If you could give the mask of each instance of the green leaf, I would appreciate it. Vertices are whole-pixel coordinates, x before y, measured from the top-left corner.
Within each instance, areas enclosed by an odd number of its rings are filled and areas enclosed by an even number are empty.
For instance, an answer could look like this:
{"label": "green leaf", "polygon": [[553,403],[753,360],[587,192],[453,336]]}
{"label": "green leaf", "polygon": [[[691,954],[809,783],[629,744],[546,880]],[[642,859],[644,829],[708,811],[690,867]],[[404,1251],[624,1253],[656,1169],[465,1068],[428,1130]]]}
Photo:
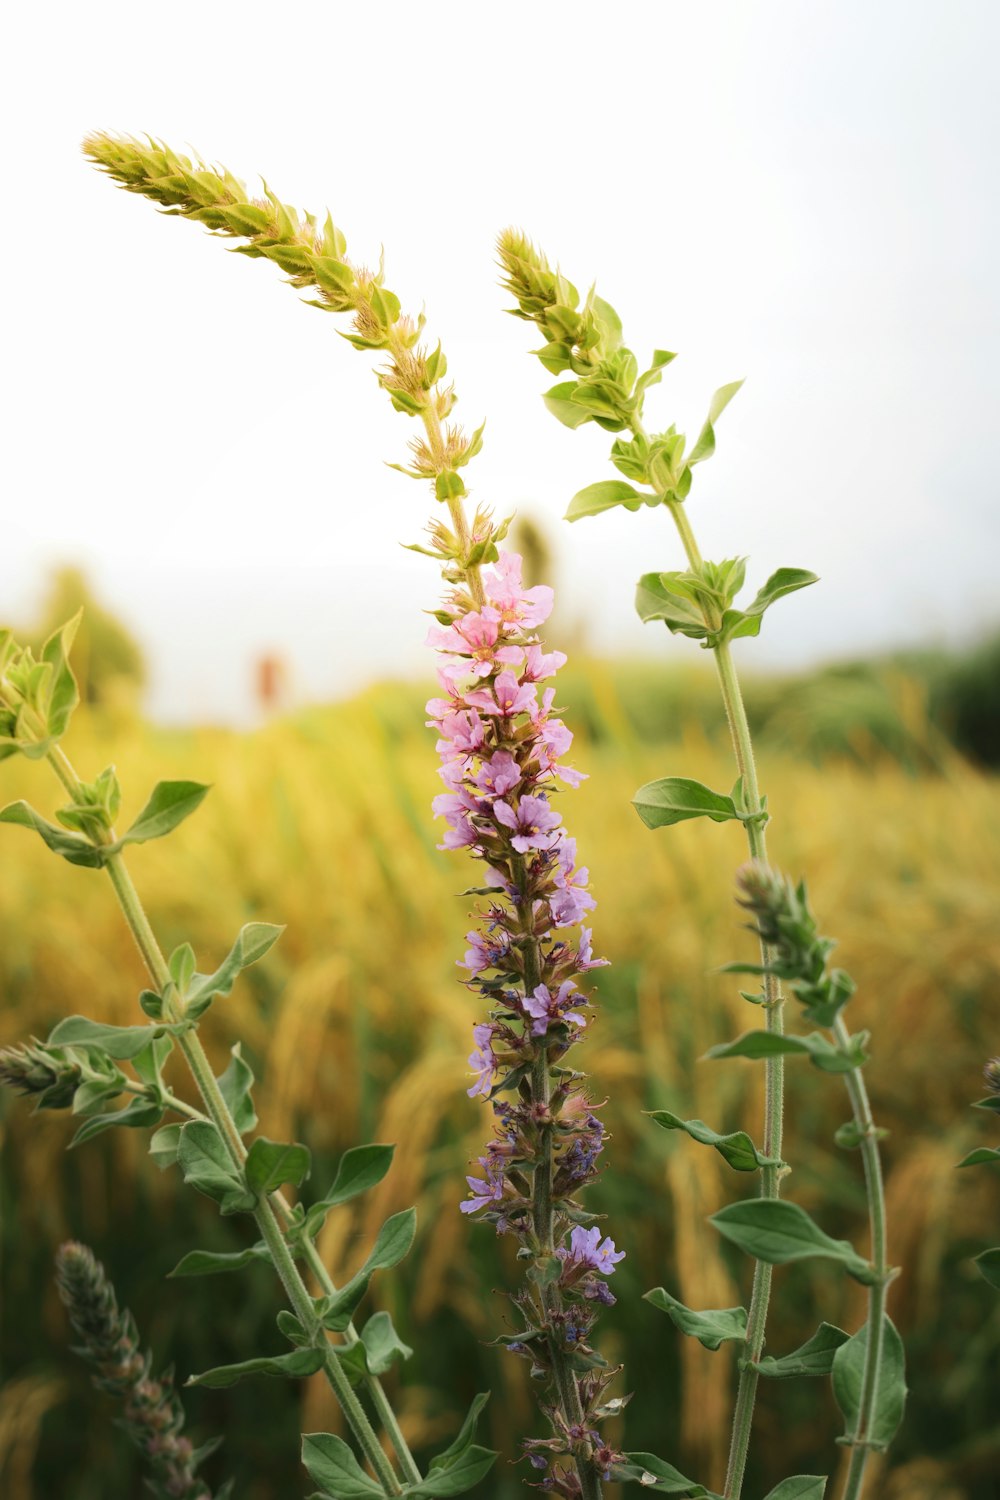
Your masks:
{"label": "green leaf", "polygon": [[164,1028],[156,1025],[122,1027],[96,1022],[84,1016],[74,1015],[61,1020],[50,1034],[46,1045],[91,1047],[116,1060],[128,1060],[141,1053]]}
{"label": "green leaf", "polygon": [[225,1142],[215,1125],[208,1122],[192,1122],[183,1126],[180,1134],[177,1159],[186,1182],[219,1203],[223,1214],[254,1210],[256,1199],[236,1170]]}
{"label": "green leaf", "polygon": [[471,1446],[475,1437],[480,1415],[490,1399],[490,1392],[482,1392],[474,1397],[458,1434],[449,1446],[430,1461],[430,1472],[448,1466]]}
{"label": "green leaf", "polygon": [[823,1500],[828,1480],[825,1476],[797,1475],[784,1480],[769,1493],[764,1500]]}
{"label": "green leaf", "polygon": [[378,1311],[369,1318],[361,1331],[360,1339],[366,1353],[368,1370],[372,1375],[379,1376],[385,1373],[397,1359],[408,1360],[414,1351],[400,1340],[387,1311]]}
{"label": "green leaf", "polygon": [[376,1241],[359,1274],[368,1274],[380,1269],[390,1269],[400,1262],[408,1252],[413,1242],[416,1226],[416,1208],[411,1208],[392,1215],[382,1226],[377,1235]]}
{"label": "green leaf", "polygon": [[[876,1401],[865,1439],[881,1450],[890,1444],[902,1421],[907,1393],[905,1378],[905,1354],[902,1340],[892,1321],[886,1316],[883,1323],[883,1341]],[[832,1372],[832,1384],[835,1397],[845,1420],[845,1435],[849,1438],[855,1435],[859,1418],[864,1366],[868,1337],[867,1323],[836,1352]]]}
{"label": "green leaf", "polygon": [[338,1500],[368,1500],[372,1497],[384,1500],[384,1492],[380,1484],[366,1474],[346,1442],[333,1434],[316,1433],[303,1436],[302,1461],[311,1479],[322,1487],[326,1494]]}
{"label": "green leaf", "polygon": [[684,635],[692,639],[707,639],[709,632],[702,611],[695,602],[670,588],[664,580],[672,575],[657,573],[648,573],[641,576],[636,589],[635,606],[640,619],[645,623],[657,620],[662,621],[672,633]]}
{"label": "green leaf", "polygon": [[654,496],[641,494],[623,480],[609,480],[593,484],[578,492],[571,501],[565,519],[572,521],[598,514],[620,505],[634,512],[644,503],[655,500]]}
{"label": "green leaf", "polygon": [[632,801],[642,821],[651,829],[668,826],[704,815],[716,822],[738,819],[739,815],[731,796],[715,792],[696,781],[685,778],[671,777],[647,783],[638,790]]}
{"label": "green leaf", "polygon": [[261,1242],[237,1252],[217,1252],[197,1250],[187,1253],[168,1274],[168,1279],[192,1276],[221,1274],[239,1270],[256,1262],[269,1262],[270,1257],[265,1245]]}
{"label": "green leaf", "polygon": [[960,1168],[1000,1161],[1000,1148],[978,1147],[971,1152],[956,1165]]}
{"label": "green leaf", "polygon": [[284,1143],[274,1142],[265,1137],[258,1137],[251,1145],[244,1169],[248,1186],[258,1197],[263,1197],[275,1191],[282,1185],[287,1183],[297,1187],[308,1178],[310,1170],[310,1154],[306,1146],[296,1143]]}
{"label": "green leaf", "polygon": [[718,1495],[684,1476],[670,1464],[650,1453],[636,1452],[625,1454],[625,1463],[614,1466],[613,1475],[614,1480],[638,1483],[642,1488],[655,1493],[661,1493],[680,1497],[684,1500],[721,1500]]}
{"label": "green leaf", "polygon": [[216,996],[225,996],[230,993],[237,978],[243,970],[255,963],[267,953],[284,931],[284,926],[259,922],[252,922],[242,927],[232,948],[217,970],[211,975],[195,975],[187,993],[186,1014],[193,1019],[202,1013]]}
{"label": "green leaf", "polygon": [[462,1494],[476,1486],[492,1468],[498,1456],[496,1452],[474,1445],[469,1445],[449,1464],[431,1470],[422,1482],[407,1487],[405,1494],[410,1497],[418,1497],[422,1500],[430,1500],[434,1497],[444,1498]]}
{"label": "green leaf", "polygon": [[7,805],[0,812],[0,822],[29,828],[37,832],[48,848],[74,865],[87,868],[100,868],[105,861],[108,846],[96,846],[77,834],[61,828],[45,819],[26,801],[21,800]]}
{"label": "green leaf", "polygon": [[805,1343],[791,1353],[780,1357],[764,1356],[758,1362],[758,1371],[761,1375],[773,1378],[809,1377],[822,1376],[830,1373],[836,1351],[850,1338],[847,1333],[834,1325],[823,1322],[815,1334]]}
{"label": "green leaf", "polygon": [[348,1149],[340,1160],[333,1184],[324,1198],[309,1208],[305,1220],[306,1233],[312,1236],[318,1233],[328,1211],[351,1200],[376,1185],[384,1178],[391,1164],[395,1145],[370,1144]]}
{"label": "green leaf", "polygon": [[698,1311],[690,1309],[666,1292],[664,1288],[658,1287],[643,1294],[645,1300],[668,1315],[681,1332],[697,1339],[706,1349],[715,1351],[726,1341],[742,1342],[746,1339],[747,1311],[742,1307]]}
{"label": "green leaf", "polygon": [[713,396],[707,417],[694,447],[687,458],[687,466],[692,465],[710,458],[716,449],[714,425],[723,411],[741,387],[744,382],[740,380],[726,385],[718,389]]}
{"label": "green leaf", "polygon": [[985,1280],[996,1289],[1000,1290],[1000,1247],[993,1247],[983,1252],[974,1258],[974,1263]]}
{"label": "green leaf", "polygon": [[118,841],[116,849],[134,843],[141,843],[167,835],[196,810],[210,789],[208,785],[186,780],[158,782],[145,805],[129,829]]}
{"label": "green leaf", "polygon": [[82,607],[70,620],[51,635],[42,647],[41,659],[52,666],[46,717],[46,727],[51,740],[57,740],[65,731],[72,713],[79,701],[77,684],[69,662],[70,651],[83,614]]}
{"label": "green leaf", "polygon": [[324,1328],[337,1332],[343,1332],[352,1320],[355,1312],[366,1292],[371,1279],[371,1273],[359,1272],[334,1293],[327,1296],[319,1305],[317,1311]]}
{"label": "green leaf", "polygon": [[684,1120],[668,1110],[651,1111],[650,1117],[665,1130],[684,1130],[694,1141],[714,1147],[730,1166],[739,1171],[752,1172],[763,1166],[780,1165],[780,1160],[762,1155],[757,1149],[748,1133],[744,1131],[737,1131],[726,1134],[719,1134],[699,1119]]}
{"label": "green leaf", "polygon": [[550,389],[543,397],[544,403],[548,409],[562,424],[574,429],[591,419],[589,413],[570,398],[577,387],[577,381],[569,381],[558,384]]}
{"label": "green leaf", "polygon": [[154,1133],[149,1144],[149,1152],[158,1168],[162,1170],[177,1163],[182,1126],[176,1122],[162,1127]]}
{"label": "green leaf", "polygon": [[241,1045],[238,1041],[231,1049],[231,1061],[218,1080],[220,1089],[241,1135],[245,1135],[257,1126],[257,1117],[251,1094],[254,1077],[252,1070],[243,1058]]}
{"label": "green leaf", "polygon": [[746,609],[729,609],[724,614],[721,634],[722,640],[759,635],[764,613],[775,600],[819,581],[817,575],[805,570],[792,568],[782,568],[773,573]]}
{"label": "green leaf", "polygon": [[184,1384],[188,1386],[198,1386],[217,1389],[229,1388],[247,1376],[262,1375],[292,1379],[304,1378],[317,1372],[325,1363],[325,1351],[320,1348],[295,1349],[286,1354],[274,1357],[263,1357],[212,1369],[197,1375],[190,1376]]}
{"label": "green leaf", "polygon": [[869,1262],[860,1257],[848,1242],[829,1237],[798,1204],[782,1200],[756,1199],[729,1204],[711,1216],[711,1221],[724,1237],[755,1258],[771,1265],[782,1265],[810,1258],[821,1258],[839,1262],[851,1276],[864,1284],[873,1284],[876,1274]]}
{"label": "green leaf", "polygon": [[304,1346],[311,1343],[311,1339],[299,1319],[286,1309],[281,1309],[277,1315],[276,1323],[279,1330],[290,1342],[297,1346]]}
{"label": "green leaf", "polygon": [[819,1033],[813,1033],[806,1037],[800,1037],[758,1030],[745,1033],[731,1042],[713,1046],[704,1054],[707,1059],[726,1059],[735,1057],[758,1060],[781,1055],[804,1055],[822,1071],[838,1074],[848,1072],[862,1065],[868,1059],[864,1049],[868,1034],[863,1032],[851,1038],[851,1049],[846,1052]]}
{"label": "green leaf", "polygon": [[163,1108],[158,1102],[136,1097],[127,1106],[112,1112],[98,1115],[86,1121],[75,1133],[70,1143],[70,1150],[99,1135],[111,1127],[146,1128],[158,1124],[164,1112]]}

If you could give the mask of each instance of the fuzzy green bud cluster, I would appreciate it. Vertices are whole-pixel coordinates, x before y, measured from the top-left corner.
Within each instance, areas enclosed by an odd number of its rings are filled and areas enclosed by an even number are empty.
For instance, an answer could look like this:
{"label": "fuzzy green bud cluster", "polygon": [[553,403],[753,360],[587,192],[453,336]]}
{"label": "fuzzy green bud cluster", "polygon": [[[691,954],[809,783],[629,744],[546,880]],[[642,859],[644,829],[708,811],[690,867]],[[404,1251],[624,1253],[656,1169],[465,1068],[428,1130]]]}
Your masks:
{"label": "fuzzy green bud cluster", "polygon": [[78,614],[47,639],[37,656],[30,647],[20,646],[9,629],[0,629],[0,761],[21,752],[30,759],[43,759],[65,732],[72,714],[79,701],[77,684],[69,663],[69,654],[80,620]]}
{"label": "fuzzy green bud cluster", "polygon": [[754,917],[754,930],[769,953],[768,972],[785,981],[788,992],[803,1005],[805,1018],[823,1026],[832,1026],[840,1010],[855,990],[854,982],[844,970],[829,967],[829,958],[836,941],[819,935],[816,921],[810,909],[804,882],[794,883],[787,877],[758,861],[750,861],[737,875],[738,903]]}
{"label": "fuzzy green bud cluster", "polygon": [[[197,1450],[183,1433],[185,1416],[169,1371],[155,1378],[151,1374],[151,1355],[142,1349],[131,1313],[118,1307],[115,1291],[102,1266],[86,1246],[71,1241],[60,1248],[56,1263],[57,1286],[73,1327],[81,1341],[75,1350],[92,1366],[94,1386],[119,1400],[123,1407],[122,1426],[149,1466],[151,1492],[162,1500],[212,1500],[212,1491],[196,1473],[200,1464],[218,1444],[213,1442]],[[231,1492],[228,1483],[215,1497],[220,1500]]]}
{"label": "fuzzy green bud cluster", "polygon": [[35,1097],[37,1109],[63,1109],[72,1105],[76,1092],[84,1080],[84,1071],[80,1059],[68,1050],[48,1047],[34,1040],[28,1044],[0,1049],[0,1087],[9,1087],[23,1095]]}

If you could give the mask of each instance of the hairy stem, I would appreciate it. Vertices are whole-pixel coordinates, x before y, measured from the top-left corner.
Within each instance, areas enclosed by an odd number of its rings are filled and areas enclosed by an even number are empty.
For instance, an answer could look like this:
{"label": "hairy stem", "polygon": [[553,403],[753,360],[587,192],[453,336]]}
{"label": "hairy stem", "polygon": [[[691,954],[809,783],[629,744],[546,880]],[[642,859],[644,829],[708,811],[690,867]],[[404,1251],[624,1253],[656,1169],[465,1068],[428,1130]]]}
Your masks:
{"label": "hairy stem", "polygon": [[[887,1289],[889,1278],[886,1243],[886,1208],[880,1151],[866,1086],[861,1069],[855,1068],[844,1075],[855,1123],[861,1140],[870,1228],[872,1264],[879,1278],[869,1289],[867,1327],[868,1333],[856,1430],[845,1440],[852,1449],[842,1500],[858,1500],[862,1493],[865,1469],[870,1451],[870,1436],[877,1404],[883,1347]],[[850,1042],[849,1032],[842,1018],[837,1016],[832,1029],[837,1043],[846,1051]]]}
{"label": "hairy stem", "polygon": [[[319,1321],[312,1298],[298,1270],[270,1200],[259,1200],[253,1215],[295,1314],[316,1346],[326,1345],[324,1372],[363,1453],[387,1497],[401,1494],[401,1487],[391,1465],[335,1351]],[[110,856],[105,864],[123,914],[154,984],[162,994],[172,976],[121,854]],[[241,1167],[247,1153],[233,1116],[223,1096],[202,1043],[193,1030],[177,1037],[178,1045],[188,1065],[209,1116],[222,1136],[236,1165]],[[47,757],[66,790],[75,798],[80,782],[64,753],[57,746]]]}
{"label": "hairy stem", "polygon": [[[766,1323],[772,1283],[772,1266],[756,1260],[738,1384],[724,1494],[725,1500],[739,1500],[743,1485],[759,1377],[756,1366],[764,1347]],[[738,675],[726,641],[712,650],[749,818],[744,822],[750,858],[767,863],[765,826],[766,818],[762,808],[753,745]],[[776,1055],[765,1060],[765,1093],[763,1154],[780,1160],[783,1134],[784,1058]],[[768,973],[763,978],[765,1023],[768,1033],[783,1034],[783,1003],[779,983]],[[683,504],[667,502],[692,569],[702,564],[701,555]],[[780,1167],[770,1165],[761,1169],[760,1197],[775,1200],[780,1196]],[[761,943],[761,964],[767,968],[771,956],[767,947]]]}

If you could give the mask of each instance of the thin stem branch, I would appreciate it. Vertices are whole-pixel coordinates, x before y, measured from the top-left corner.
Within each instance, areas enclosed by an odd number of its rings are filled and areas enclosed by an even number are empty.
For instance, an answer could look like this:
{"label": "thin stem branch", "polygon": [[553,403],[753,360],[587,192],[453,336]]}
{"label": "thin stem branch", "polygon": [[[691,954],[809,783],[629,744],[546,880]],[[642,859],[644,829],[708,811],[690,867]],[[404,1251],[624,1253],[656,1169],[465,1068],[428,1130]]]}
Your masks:
{"label": "thin stem branch", "polygon": [[[740,1369],[724,1493],[725,1500],[740,1500],[752,1427],[758,1380],[757,1363],[763,1350],[772,1279],[772,1266],[758,1260],[755,1265],[747,1323],[747,1333],[740,1361]],[[750,815],[744,823],[750,857],[765,863],[767,858],[765,827],[752,740],[738,675],[726,641],[712,650],[743,792],[745,811]],[[765,1097],[763,1154],[780,1161],[783,1135],[784,1059],[780,1055],[765,1060]],[[766,1031],[779,1036],[783,1033],[783,1003],[780,987],[772,975],[765,974],[763,982]],[[700,566],[703,560],[683,503],[667,502],[692,569]],[[780,1196],[781,1168],[775,1165],[761,1168],[760,1197],[774,1201]],[[761,963],[766,968],[769,964],[769,949],[761,944]]]}
{"label": "thin stem branch", "polygon": [[[401,1485],[317,1315],[314,1304],[279,1225],[275,1210],[269,1200],[260,1200],[253,1215],[296,1316],[316,1346],[325,1348],[324,1372],[363,1453],[387,1497],[401,1494]],[[124,916],[151,978],[159,991],[164,992],[172,976],[121,854],[109,856],[105,865]],[[209,1116],[225,1142],[235,1164],[240,1167],[248,1154],[200,1039],[193,1029],[178,1036],[178,1047],[187,1062]],[[46,757],[71,797],[76,797],[80,784],[71,764],[58,746]]]}
{"label": "thin stem branch", "polygon": [[[862,1069],[856,1067],[844,1076],[861,1145],[870,1227],[872,1263],[878,1278],[869,1289],[866,1345],[858,1417],[855,1430],[846,1440],[852,1449],[842,1500],[858,1500],[862,1493],[864,1474],[870,1452],[870,1436],[877,1406],[883,1349],[887,1290],[890,1274],[887,1260],[886,1209],[883,1176],[877,1135]],[[832,1028],[835,1039],[844,1051],[849,1047],[850,1035],[843,1020],[838,1014]]]}

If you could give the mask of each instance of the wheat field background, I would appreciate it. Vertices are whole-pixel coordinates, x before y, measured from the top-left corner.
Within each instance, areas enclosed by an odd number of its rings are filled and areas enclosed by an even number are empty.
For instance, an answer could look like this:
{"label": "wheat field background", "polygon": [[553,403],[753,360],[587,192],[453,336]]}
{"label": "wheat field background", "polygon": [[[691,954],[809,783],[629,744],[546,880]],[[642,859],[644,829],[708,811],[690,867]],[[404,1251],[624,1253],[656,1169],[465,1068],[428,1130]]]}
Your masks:
{"label": "wheat field background", "polygon": [[[190,777],[215,783],[205,807],[167,841],[132,851],[129,863],[164,947],[190,939],[205,970],[219,959],[245,920],[287,922],[281,944],[208,1014],[203,1033],[220,1071],[237,1036],[255,1070],[262,1129],[312,1146],[317,1192],[345,1147],[370,1138],[398,1143],[393,1171],[375,1194],[330,1219],[321,1246],[337,1279],[350,1275],[384,1216],[415,1201],[421,1225],[409,1260],[377,1284],[371,1306],[387,1306],[416,1353],[394,1385],[408,1435],[423,1452],[453,1432],[473,1391],[493,1388],[488,1435],[504,1456],[484,1491],[499,1500],[522,1492],[516,1444],[536,1426],[525,1366],[488,1343],[505,1328],[508,1246],[457,1212],[465,1168],[487,1132],[487,1113],[464,1093],[474,1003],[457,978],[475,870],[438,850],[428,804],[438,785],[418,688],[383,686],[341,706],[302,712],[251,733],[158,731],[129,715],[78,713],[66,747],[85,776],[115,760],[132,813],[157,778]],[[785,733],[766,735],[761,757],[774,863],[807,877],[822,929],[841,938],[838,959],[859,982],[849,1021],[873,1030],[869,1083],[886,1140],[892,1260],[903,1267],[889,1305],[908,1345],[911,1397],[905,1429],[871,1491],[887,1500],[985,1500],[1000,1493],[1000,1300],[977,1275],[970,1258],[1000,1237],[999,1174],[954,1168],[971,1145],[990,1141],[989,1119],[967,1107],[981,1094],[981,1067],[1000,1045],[1000,783],[962,760],[927,724],[903,685],[895,710],[918,754],[904,764],[862,734],[843,753],[804,756]],[[629,1447],[657,1450],[712,1487],[720,1484],[733,1360],[682,1338],[640,1295],[660,1283],[691,1306],[730,1306],[747,1296],[747,1269],[705,1222],[716,1207],[754,1187],[712,1152],[652,1127],[642,1112],[663,1106],[723,1129],[760,1127],[761,1065],[699,1061],[708,1047],[756,1023],[721,964],[750,951],[730,892],[745,850],[739,828],[695,823],[650,835],[628,806],[636,786],[655,775],[686,774],[723,788],[733,781],[728,747],[680,692],[665,735],[638,728],[613,666],[593,662],[575,678],[576,762],[591,778],[561,806],[593,875],[595,948],[613,961],[598,977],[600,1018],[583,1051],[613,1135],[591,1202],[628,1256],[613,1281],[620,1302],[603,1320],[603,1352],[624,1365]],[[151,1165],[142,1132],[114,1132],[67,1156],[70,1121],[3,1098],[0,1492],[9,1500],[113,1500],[142,1493],[136,1469],[72,1354],[50,1267],[61,1238],[84,1238],[105,1261],[160,1359],[188,1372],[284,1345],[273,1324],[279,1301],[265,1268],[201,1282],[162,1279],[190,1247],[237,1248],[248,1232]],[[0,1046],[41,1035],[70,1011],[120,1023],[135,1021],[143,973],[103,875],[66,866],[21,830],[5,828],[0,846]],[[338,1426],[325,1388],[315,1381],[188,1393],[196,1434],[226,1433],[210,1474],[233,1474],[245,1500],[300,1494],[296,1432]],[[840,1081],[795,1063],[789,1067],[788,1190],[834,1234],[866,1245],[860,1161],[831,1142],[848,1109]],[[789,1381],[763,1389],[749,1494],[762,1494],[786,1472],[836,1472],[839,1419],[826,1381]],[[780,1353],[809,1336],[821,1318],[853,1328],[863,1319],[862,1290],[833,1272],[804,1266],[779,1272],[768,1349]],[[26,796],[50,814],[57,801],[44,769],[10,761],[0,769],[0,801]]]}

